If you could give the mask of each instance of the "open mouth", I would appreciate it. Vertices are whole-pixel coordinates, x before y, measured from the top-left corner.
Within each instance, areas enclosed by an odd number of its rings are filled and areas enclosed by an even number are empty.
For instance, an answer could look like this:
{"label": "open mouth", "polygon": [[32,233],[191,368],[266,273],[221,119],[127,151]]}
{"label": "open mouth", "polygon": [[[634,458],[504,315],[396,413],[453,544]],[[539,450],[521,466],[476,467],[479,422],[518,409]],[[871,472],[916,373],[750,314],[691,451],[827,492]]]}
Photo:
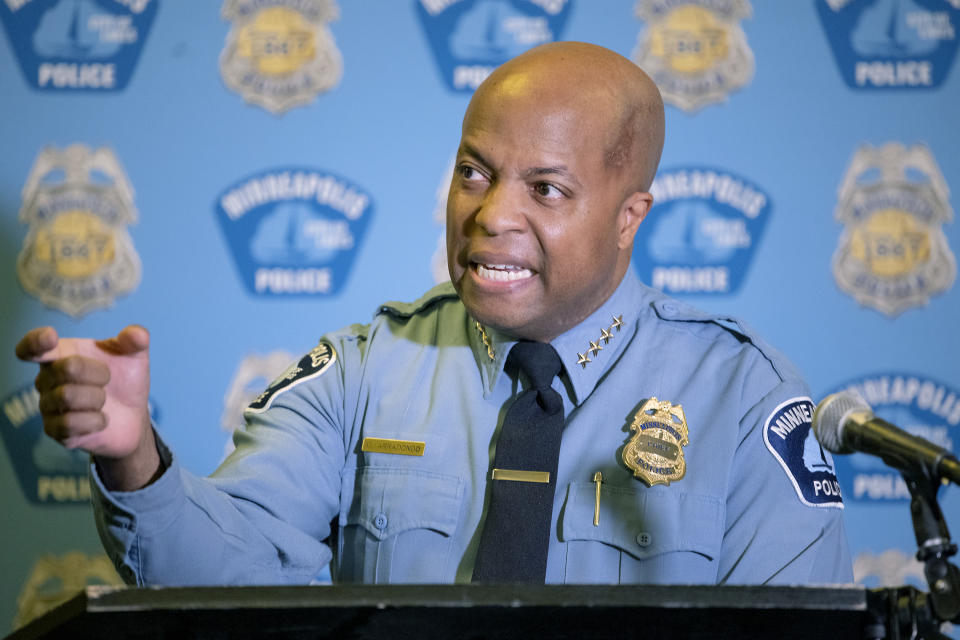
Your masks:
{"label": "open mouth", "polygon": [[478,276],[483,279],[504,282],[521,280],[532,277],[535,274],[529,269],[515,265],[503,264],[489,264],[473,263]]}

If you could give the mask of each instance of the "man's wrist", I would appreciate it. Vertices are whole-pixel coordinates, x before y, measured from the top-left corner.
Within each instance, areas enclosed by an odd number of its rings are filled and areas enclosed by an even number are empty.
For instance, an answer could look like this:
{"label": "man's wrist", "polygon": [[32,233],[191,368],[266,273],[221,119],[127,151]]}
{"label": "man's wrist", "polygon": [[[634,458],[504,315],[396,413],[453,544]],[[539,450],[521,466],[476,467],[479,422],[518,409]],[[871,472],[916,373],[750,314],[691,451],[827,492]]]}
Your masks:
{"label": "man's wrist", "polygon": [[111,491],[128,492],[138,490],[150,485],[160,478],[169,465],[165,464],[158,448],[158,443],[152,428],[148,427],[145,431],[141,445],[129,456],[122,458],[114,458],[94,456],[95,467],[104,487]]}

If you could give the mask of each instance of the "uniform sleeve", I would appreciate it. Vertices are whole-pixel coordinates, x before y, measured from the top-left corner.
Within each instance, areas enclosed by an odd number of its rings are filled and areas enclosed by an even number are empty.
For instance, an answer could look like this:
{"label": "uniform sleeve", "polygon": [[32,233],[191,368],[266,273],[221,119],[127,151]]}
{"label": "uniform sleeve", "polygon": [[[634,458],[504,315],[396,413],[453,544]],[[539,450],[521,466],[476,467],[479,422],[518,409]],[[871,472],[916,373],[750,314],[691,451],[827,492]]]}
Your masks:
{"label": "uniform sleeve", "polygon": [[170,464],[158,481],[136,492],[107,492],[93,469],[92,478],[96,523],[105,547],[124,580],[135,585],[301,584],[310,582],[332,558],[327,542],[331,532],[330,523],[339,511],[340,476],[345,456],[345,371],[360,357],[355,339],[328,343],[331,360],[317,359],[317,348],[289,368],[246,412],[247,428],[234,434],[236,449],[209,478],[198,478],[182,468],[161,443],[161,454]]}
{"label": "uniform sleeve", "polygon": [[[822,449],[812,433],[811,422],[813,407],[806,385],[789,375],[784,378],[764,360],[751,374],[744,389],[745,406],[750,406],[740,421],[740,440],[736,451],[727,501],[727,515],[718,578],[719,583],[738,584],[835,584],[852,582],[852,565],[842,517],[843,505],[830,454]],[[771,379],[774,387],[765,393],[758,390],[770,387]]]}

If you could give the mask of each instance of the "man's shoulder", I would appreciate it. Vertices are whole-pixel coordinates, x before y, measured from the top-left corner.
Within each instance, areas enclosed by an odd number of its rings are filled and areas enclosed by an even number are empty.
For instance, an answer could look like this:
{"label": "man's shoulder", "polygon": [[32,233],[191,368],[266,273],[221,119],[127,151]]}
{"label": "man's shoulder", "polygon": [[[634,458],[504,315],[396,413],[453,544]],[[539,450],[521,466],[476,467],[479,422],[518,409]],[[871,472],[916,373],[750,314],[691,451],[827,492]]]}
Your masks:
{"label": "man's shoulder", "polygon": [[466,313],[455,290],[449,281],[436,285],[413,302],[389,301],[378,305],[369,324],[354,324],[326,335],[326,340],[335,343],[353,343],[367,350],[373,341],[382,346],[395,342],[413,342],[423,345],[437,341],[448,342],[453,339],[452,334],[462,333],[465,322]]}
{"label": "man's shoulder", "polygon": [[375,317],[384,316],[400,320],[437,313],[447,303],[459,303],[459,298],[451,282],[447,281],[433,287],[416,300],[411,302],[389,301],[379,305],[375,313]]}
{"label": "man's shoulder", "polygon": [[740,318],[729,314],[706,311],[670,297],[655,290],[649,289],[650,294],[648,298],[650,307],[658,323],[689,335],[698,341],[712,346],[719,345],[733,351],[757,356],[768,363],[772,370],[782,381],[803,379],[795,367],[782,353],[770,344],[755,330]]}

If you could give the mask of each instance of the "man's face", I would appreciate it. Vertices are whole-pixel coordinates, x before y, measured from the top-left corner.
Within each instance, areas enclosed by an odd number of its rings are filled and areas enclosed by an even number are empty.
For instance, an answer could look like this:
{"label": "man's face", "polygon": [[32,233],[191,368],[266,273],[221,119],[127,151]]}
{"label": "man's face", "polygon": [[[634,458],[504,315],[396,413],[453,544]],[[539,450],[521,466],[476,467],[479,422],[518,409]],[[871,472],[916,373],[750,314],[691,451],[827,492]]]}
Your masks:
{"label": "man's face", "polygon": [[547,342],[580,322],[606,300],[620,282],[624,268],[624,221],[623,204],[628,194],[620,172],[606,168],[604,160],[611,118],[604,111],[602,98],[588,106],[584,101],[525,92],[522,77],[474,98],[466,117],[447,205],[447,236],[448,264],[452,280],[470,314],[480,322],[518,337]]}

